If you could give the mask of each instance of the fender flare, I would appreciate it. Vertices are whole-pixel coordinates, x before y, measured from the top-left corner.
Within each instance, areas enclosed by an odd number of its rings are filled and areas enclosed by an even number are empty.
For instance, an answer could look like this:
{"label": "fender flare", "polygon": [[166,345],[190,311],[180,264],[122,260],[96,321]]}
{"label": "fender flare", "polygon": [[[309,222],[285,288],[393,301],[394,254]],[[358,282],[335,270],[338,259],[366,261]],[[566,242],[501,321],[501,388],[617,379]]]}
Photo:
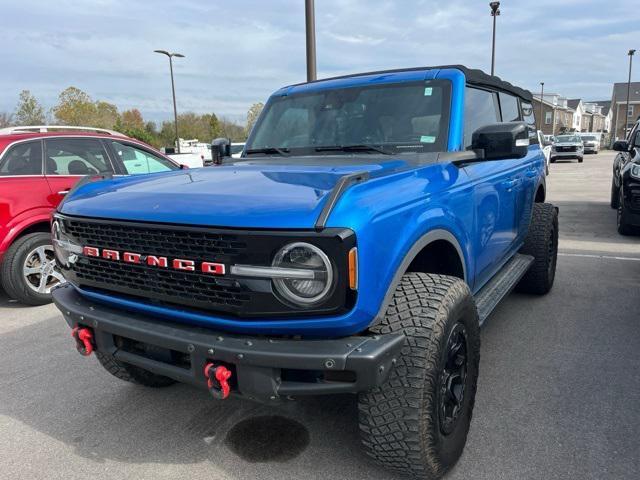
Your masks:
{"label": "fender flare", "polygon": [[387,289],[382,303],[372,323],[374,324],[385,315],[387,307],[391,300],[395,291],[408,267],[415,258],[425,247],[434,242],[440,240],[444,240],[453,245],[457,252],[462,265],[464,280],[467,283],[467,271],[465,257],[459,241],[450,231],[443,229],[435,229],[426,233],[416,241],[406,254],[397,269],[390,284]]}
{"label": "fender flare", "polygon": [[50,223],[51,215],[54,209],[47,207],[39,207],[19,215],[13,220],[15,223],[7,225],[9,228],[5,237],[0,243],[0,252],[6,251],[13,243],[16,239],[20,237],[25,230],[36,224],[45,223]]}

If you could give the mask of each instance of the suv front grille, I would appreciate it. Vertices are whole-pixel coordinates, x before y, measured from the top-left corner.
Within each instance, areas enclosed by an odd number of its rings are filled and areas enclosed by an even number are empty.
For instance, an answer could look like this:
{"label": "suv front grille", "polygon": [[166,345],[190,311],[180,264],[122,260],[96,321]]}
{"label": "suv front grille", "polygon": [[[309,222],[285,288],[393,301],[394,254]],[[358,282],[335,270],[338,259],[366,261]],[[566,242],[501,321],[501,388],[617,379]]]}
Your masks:
{"label": "suv front grille", "polygon": [[[109,294],[114,293],[164,306],[178,306],[235,317],[251,317],[267,315],[296,315],[337,313],[351,306],[356,299],[346,284],[347,253],[355,244],[355,237],[350,230],[329,228],[320,232],[288,231],[241,230],[77,218],[58,215],[57,219],[65,236],[82,247],[117,251],[122,256],[126,252],[142,255],[140,264],[79,254],[76,261],[68,266],[59,265],[68,280],[79,287],[92,289]],[[321,306],[303,310],[280,300],[274,293],[270,279],[235,277],[229,273],[231,265],[270,265],[275,253],[285,245],[296,241],[307,241],[323,249],[337,265],[335,293]],[[202,273],[198,267],[193,272],[171,268],[172,259],[190,260],[199,266],[203,261],[225,265],[225,275]],[[168,266],[148,266],[144,260],[147,256],[166,257]]]}

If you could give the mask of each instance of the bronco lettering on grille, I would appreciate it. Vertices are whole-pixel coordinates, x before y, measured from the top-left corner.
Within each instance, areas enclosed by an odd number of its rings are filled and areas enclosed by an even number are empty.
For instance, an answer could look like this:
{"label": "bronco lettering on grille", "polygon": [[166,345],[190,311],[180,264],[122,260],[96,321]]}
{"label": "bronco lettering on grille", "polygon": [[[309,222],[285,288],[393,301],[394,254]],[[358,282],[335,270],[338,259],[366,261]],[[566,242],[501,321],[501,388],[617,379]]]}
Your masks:
{"label": "bronco lettering on grille", "polygon": [[128,252],[120,252],[116,250],[108,249],[100,249],[95,247],[85,246],[83,249],[83,254],[88,257],[93,257],[116,261],[122,261],[126,263],[140,264],[143,263],[149,266],[153,266],[163,268],[170,268],[183,271],[199,271],[203,273],[215,275],[225,275],[226,269],[224,264],[211,262],[201,262],[198,266],[194,260],[174,258],[169,261],[169,257],[149,255],[143,255],[138,253]]}

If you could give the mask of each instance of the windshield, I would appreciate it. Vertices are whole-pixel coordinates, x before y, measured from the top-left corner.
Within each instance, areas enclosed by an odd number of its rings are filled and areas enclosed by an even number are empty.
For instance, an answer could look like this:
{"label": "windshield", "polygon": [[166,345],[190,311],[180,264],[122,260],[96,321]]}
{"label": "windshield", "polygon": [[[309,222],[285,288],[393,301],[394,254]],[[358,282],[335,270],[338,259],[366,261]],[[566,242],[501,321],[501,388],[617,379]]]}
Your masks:
{"label": "windshield", "polygon": [[241,153],[244,147],[244,144],[231,144],[230,147],[230,152],[232,155],[235,154]]}
{"label": "windshield", "polygon": [[597,137],[588,135],[586,136],[582,136],[582,140],[585,141],[595,141]]}
{"label": "windshield", "polygon": [[556,137],[556,142],[561,143],[574,143],[581,142],[581,140],[579,137],[572,135],[562,135]]}
{"label": "windshield", "polygon": [[[446,144],[450,90],[450,83],[444,79],[418,82],[353,87],[318,91],[271,98],[253,133],[246,146],[245,155],[257,154],[336,154],[341,150],[323,147],[375,147],[371,152],[394,153],[408,151],[445,151]],[[343,153],[353,153],[353,149],[345,148]],[[357,151],[369,151],[365,148],[361,148]]]}

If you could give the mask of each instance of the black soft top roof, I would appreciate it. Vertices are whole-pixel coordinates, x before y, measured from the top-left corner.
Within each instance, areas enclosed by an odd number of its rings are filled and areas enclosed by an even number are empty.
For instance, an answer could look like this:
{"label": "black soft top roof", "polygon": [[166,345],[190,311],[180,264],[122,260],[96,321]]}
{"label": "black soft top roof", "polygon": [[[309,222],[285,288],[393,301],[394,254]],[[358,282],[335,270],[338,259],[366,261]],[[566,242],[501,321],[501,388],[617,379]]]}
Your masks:
{"label": "black soft top roof", "polygon": [[519,97],[528,102],[532,102],[533,98],[530,91],[523,89],[503,80],[499,77],[490,75],[478,69],[471,69],[461,65],[445,65],[441,66],[435,66],[408,68],[379,71],[375,71],[320,79],[310,83],[343,78],[348,78],[376,74],[381,74],[408,71],[443,69],[457,69],[463,72],[469,84],[488,87],[507,92]]}

